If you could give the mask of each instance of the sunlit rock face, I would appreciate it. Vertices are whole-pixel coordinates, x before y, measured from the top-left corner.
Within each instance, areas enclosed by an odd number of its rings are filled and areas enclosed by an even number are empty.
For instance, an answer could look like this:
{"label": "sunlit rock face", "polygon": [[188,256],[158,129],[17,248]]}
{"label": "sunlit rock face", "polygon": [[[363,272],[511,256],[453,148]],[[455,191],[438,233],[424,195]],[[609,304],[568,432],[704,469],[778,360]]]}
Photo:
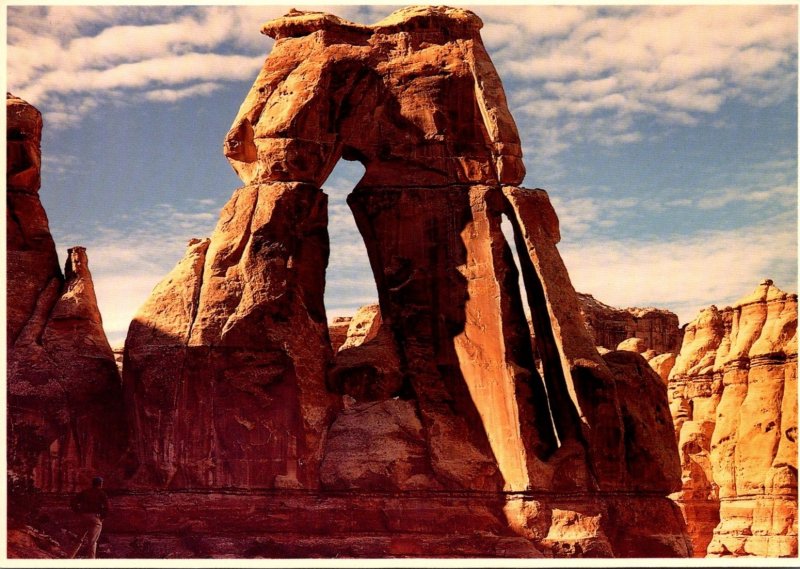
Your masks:
{"label": "sunlit rock face", "polygon": [[670,311],[656,308],[616,308],[600,302],[590,294],[578,293],[582,313],[589,329],[595,339],[596,345],[609,349],[626,349],[618,346],[624,341],[635,338],[641,341],[642,348],[638,353],[644,353],[651,349],[655,354],[677,353],[680,348],[683,334],[677,315]]}
{"label": "sunlit rock face", "polygon": [[682,348],[669,377],[670,403],[681,455],[683,488],[675,497],[684,513],[697,556],[797,556],[797,296],[780,291],[770,280],[765,280],[749,295],[721,310],[714,306],[704,310],[687,327]]}
{"label": "sunlit rock face", "polygon": [[650,307],[644,308],[633,307],[627,308],[616,308],[603,303],[596,299],[590,294],[578,293],[581,313],[598,349],[602,353],[611,350],[629,351],[641,354],[665,384],[676,359],[682,341],[684,330],[679,324],[678,315],[668,310]]}
{"label": "sunlit rock face", "polygon": [[[190,243],[185,257],[135,316],[125,345],[124,380],[138,464],[134,485],[183,490],[300,490],[318,496],[346,495],[353,507],[364,508],[377,495],[395,491],[400,519],[426,519],[427,509],[459,495],[491,500],[494,515],[474,522],[488,535],[513,537],[517,556],[686,556],[690,553],[679,511],[665,496],[680,487],[678,456],[664,386],[639,355],[618,352],[601,359],[581,317],[579,303],[555,244],[560,240],[558,220],[545,191],[517,187],[524,176],[519,139],[499,78],[480,40],[481,20],[470,11],[441,7],[401,9],[373,26],[356,25],[328,14],[294,11],[265,25],[262,31],[277,40],[224,141],[225,154],[244,183],[224,208],[212,238]],[[327,199],[321,187],[337,160],[361,160],[366,173],[347,199],[369,254],[378,293],[382,324],[375,335],[333,353],[323,299],[328,252]],[[468,502],[461,501],[436,529],[450,539],[463,529],[448,520],[471,518]],[[500,226],[505,215],[512,225],[527,295],[523,299],[518,286],[519,273]],[[313,503],[296,516],[296,531],[320,517]],[[398,545],[403,554],[425,555],[424,538]],[[533,347],[522,307],[529,306],[537,341]],[[428,495],[428,505],[402,498],[409,492]],[[388,531],[382,518],[370,530]],[[384,554],[368,547],[360,555]]]}
{"label": "sunlit rock face", "polygon": [[14,491],[67,491],[86,484],[98,472],[115,473],[126,445],[126,436],[120,379],[111,349],[103,330],[85,250],[79,247],[70,248],[62,275],[45,211],[39,199],[42,119],[38,110],[21,99],[7,94],[7,199],[6,222],[7,334],[8,460],[10,489]]}

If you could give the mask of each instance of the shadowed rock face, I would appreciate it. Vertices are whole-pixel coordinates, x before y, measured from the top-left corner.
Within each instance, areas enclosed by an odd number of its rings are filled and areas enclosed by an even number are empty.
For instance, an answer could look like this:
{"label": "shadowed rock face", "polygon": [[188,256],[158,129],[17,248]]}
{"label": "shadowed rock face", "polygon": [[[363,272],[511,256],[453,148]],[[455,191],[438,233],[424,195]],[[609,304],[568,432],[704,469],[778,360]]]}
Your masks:
{"label": "shadowed rock face", "polygon": [[[225,140],[225,154],[246,185],[233,193],[210,240],[191,243],[185,257],[137,314],[128,335],[123,369],[141,485],[174,488],[295,488],[351,492],[354,502],[364,493],[394,491],[513,493],[504,503],[505,526],[559,555],[688,555],[678,510],[664,496],[679,487],[677,454],[663,388],[638,354],[601,359],[581,318],[577,297],[557,249],[558,221],[545,191],[515,187],[524,177],[518,136],[498,77],[479,37],[480,20],[469,11],[440,7],[402,9],[372,27],[356,25],[327,14],[294,12],[263,27],[277,41]],[[362,161],[367,172],[347,200],[366,245],[379,296],[382,332],[333,358],[323,302],[324,276],[328,258],[327,199],[320,187],[340,158]],[[517,269],[500,227],[504,215],[511,220],[528,296],[520,296]],[[530,306],[544,376],[538,374],[522,303]],[[642,519],[623,513],[635,503]]]}
{"label": "shadowed rock face", "polygon": [[85,250],[77,246],[69,250],[63,276],[60,270],[46,215],[39,199],[41,115],[33,106],[9,94],[7,98],[7,270],[8,444],[9,478],[13,488],[25,490],[63,491],[84,485],[97,473],[109,474],[114,487],[121,477],[112,475],[127,444],[120,380],[112,352],[103,330]]}
{"label": "shadowed rock face", "polygon": [[683,490],[675,496],[684,513],[697,555],[720,556],[797,556],[797,296],[782,291],[766,279],[755,291],[732,306],[720,310],[713,306],[704,310],[687,326],[683,346],[669,377],[670,402],[680,449],[683,474]]}

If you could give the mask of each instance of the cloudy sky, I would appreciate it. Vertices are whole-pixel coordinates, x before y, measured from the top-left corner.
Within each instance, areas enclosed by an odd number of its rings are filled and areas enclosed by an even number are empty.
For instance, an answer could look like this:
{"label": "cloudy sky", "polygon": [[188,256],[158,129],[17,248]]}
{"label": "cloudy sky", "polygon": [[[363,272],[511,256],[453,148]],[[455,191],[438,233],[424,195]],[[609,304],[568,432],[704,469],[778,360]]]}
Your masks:
{"label": "cloudy sky", "polygon": [[[785,290],[797,291],[797,11],[795,6],[731,7],[473,6],[468,6],[484,20],[483,38],[503,81],[521,135],[528,174],[524,186],[548,189],[562,226],[561,250],[576,288],[614,306],[658,306],[675,310],[684,324],[703,306],[728,304],[752,290],[761,278],[770,277]],[[38,7],[23,4],[7,7],[7,90],[37,106],[44,114],[42,197],[62,261],[69,246],[86,246],[105,324],[112,344],[120,344],[135,310],[182,255],[188,238],[210,236],[222,206],[240,182],[221,153],[222,140],[274,41],[259,34],[260,24],[289,10],[290,6],[234,7],[148,6]],[[330,197],[332,251],[326,295],[329,317],[346,314],[377,298],[365,251],[344,199],[363,171],[358,164],[341,162],[323,187]],[[329,11],[358,23],[372,24],[395,9],[385,5],[341,6],[303,8]]]}

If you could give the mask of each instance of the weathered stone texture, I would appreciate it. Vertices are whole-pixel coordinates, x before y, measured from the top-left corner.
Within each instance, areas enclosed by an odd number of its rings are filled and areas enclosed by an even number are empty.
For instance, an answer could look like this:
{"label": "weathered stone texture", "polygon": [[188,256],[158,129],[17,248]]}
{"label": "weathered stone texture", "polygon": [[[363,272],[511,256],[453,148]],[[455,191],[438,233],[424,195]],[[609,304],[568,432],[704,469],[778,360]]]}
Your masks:
{"label": "weathered stone texture", "polygon": [[328,328],[331,341],[331,345],[333,353],[336,354],[347,339],[350,325],[352,317],[348,316],[336,317],[330,324]]}
{"label": "weathered stone texture", "polygon": [[[277,41],[225,138],[224,152],[244,183],[224,206],[212,238],[191,241],[184,258],[156,288],[131,323],[123,357],[125,398],[131,430],[130,487],[139,491],[122,497],[124,516],[106,530],[125,555],[148,557],[167,550],[232,551],[248,557],[278,552],[357,555],[652,556],[686,556],[691,552],[677,508],[666,496],[680,487],[680,471],[664,385],[639,354],[612,352],[601,357],[581,315],[579,300],[556,246],[560,238],[557,216],[545,191],[516,187],[524,177],[519,138],[498,77],[480,38],[481,19],[465,9],[417,7],[400,10],[373,26],[356,25],[327,14],[294,11],[262,28]],[[321,187],[338,159],[361,160],[367,172],[347,199],[369,255],[380,301],[369,330],[345,343],[334,354],[323,299],[328,252],[327,198]],[[71,286],[51,317],[62,329],[80,315],[69,294],[92,293],[86,284]],[[504,216],[511,221],[527,297],[521,297],[518,271],[501,227]],[[253,539],[254,519],[282,534],[271,541]],[[69,270],[80,276],[86,261],[78,255]],[[522,308],[530,307],[535,343]],[[71,344],[60,339],[52,345],[65,351]]]}
{"label": "weathered stone texture", "polygon": [[[535,500],[552,514],[552,529],[533,542],[557,555],[687,555],[682,526],[665,494],[678,488],[678,470],[664,387],[642,360],[602,360],[581,319],[578,300],[556,248],[559,224],[545,191],[513,187],[524,178],[519,138],[498,77],[479,38],[480,20],[469,11],[438,6],[402,9],[374,26],[359,26],[327,14],[293,11],[262,29],[277,41],[225,138],[225,154],[245,184],[225,207],[210,242],[194,244],[173,274],[160,285],[131,325],[123,370],[136,436],[139,483],[173,488],[298,487],[320,491],[349,491],[355,504],[368,492],[481,492],[501,498],[503,491],[542,494]],[[362,161],[367,172],[347,200],[366,245],[381,305],[371,313],[373,324],[360,335],[361,316],[353,319],[348,339],[332,351],[323,302],[324,274],[328,256],[326,198],[321,186],[339,158]],[[619,493],[644,492],[640,506],[665,515],[626,534]],[[517,269],[500,227],[504,215],[512,220],[529,298],[520,297]],[[540,523],[530,506],[506,508],[507,531]],[[602,525],[603,532],[567,530],[571,519]],[[532,347],[522,302],[531,305],[537,341]],[[583,494],[594,505],[585,512],[566,497]],[[543,360],[543,376],[537,371],[534,351]]]}
{"label": "weathered stone texture", "polygon": [[379,305],[373,304],[364,306],[358,309],[350,321],[345,340],[342,344],[340,349],[344,350],[358,346],[368,342],[376,336],[381,324],[381,317]]}
{"label": "weathered stone texture", "polygon": [[679,442],[683,471],[683,489],[676,497],[687,519],[697,555],[722,556],[734,555],[797,556],[797,384],[797,296],[783,292],[766,279],[749,295],[730,307],[720,310],[713,306],[705,310],[687,327],[683,346],[669,378],[670,402]]}
{"label": "weathered stone texture", "polygon": [[321,296],[328,253],[326,200],[321,191],[305,184],[279,182],[240,188],[223,209],[219,223],[210,240],[191,242],[184,259],[156,288],[150,300],[137,313],[129,331],[124,368],[127,402],[135,418],[139,484],[173,487],[270,487],[316,486],[324,436],[335,400],[324,388],[325,368],[331,353]]}
{"label": "weathered stone texture", "polygon": [[69,249],[63,276],[59,267],[55,246],[49,231],[47,217],[39,199],[41,115],[34,107],[9,94],[7,98],[7,133],[8,155],[7,180],[7,342],[8,445],[9,479],[14,490],[69,490],[86,483],[97,472],[114,472],[125,449],[126,439],[120,380],[112,352],[103,330],[85,250],[79,247]]}
{"label": "weathered stone texture", "polygon": [[645,348],[641,351],[654,350],[657,354],[677,353],[681,346],[682,334],[677,315],[667,310],[652,308],[614,308],[599,301],[589,294],[578,293],[582,313],[588,328],[598,346],[614,350],[621,342],[634,338],[641,339]]}

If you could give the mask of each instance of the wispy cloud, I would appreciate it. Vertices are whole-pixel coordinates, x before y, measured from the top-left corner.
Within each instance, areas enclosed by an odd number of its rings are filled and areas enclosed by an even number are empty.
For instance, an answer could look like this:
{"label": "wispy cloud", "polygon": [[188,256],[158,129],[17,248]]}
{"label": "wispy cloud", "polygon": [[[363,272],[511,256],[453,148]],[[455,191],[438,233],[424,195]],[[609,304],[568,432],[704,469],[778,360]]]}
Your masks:
{"label": "wispy cloud", "polygon": [[143,96],[149,101],[168,102],[172,103],[187,98],[202,95],[208,95],[222,88],[219,84],[206,82],[191,86],[175,89],[160,89],[149,91]]}
{"label": "wispy cloud", "polygon": [[732,203],[740,202],[780,204],[786,206],[797,205],[797,184],[770,187],[761,189],[729,188],[709,192],[695,200],[697,207],[704,209],[715,209],[724,207]]}
{"label": "wispy cloud", "polygon": [[[111,101],[126,105],[140,101],[172,103],[185,98],[208,95],[220,89],[225,82],[253,80],[272,46],[272,40],[260,34],[261,23],[286,13],[292,6],[123,7],[103,6],[11,6],[8,10],[8,83],[10,91],[40,108],[50,128],[63,128],[75,125],[98,105]],[[305,9],[328,10],[356,20],[376,21],[391,9],[387,6],[353,6],[317,7],[309,6]]]}
{"label": "wispy cloud", "polygon": [[655,306],[674,310],[684,324],[694,318],[699,310],[713,302],[721,306],[732,303],[752,290],[762,278],[772,278],[778,286],[787,291],[796,291],[797,258],[797,233],[785,222],[768,223],[725,231],[704,231],[688,236],[676,236],[671,239],[627,240],[599,239],[564,245],[560,249],[576,289],[593,295],[604,302],[617,306]]}
{"label": "wispy cloud", "polygon": [[[543,144],[531,144],[534,162],[547,166],[557,154],[576,142],[585,141],[609,146],[637,142],[645,136],[640,120],[648,118],[665,125],[694,125],[719,111],[726,102],[737,100],[753,105],[770,106],[791,96],[796,90],[797,14],[795,6],[561,7],[522,6],[511,8],[481,8],[479,12],[485,23],[483,37],[506,85],[512,85],[511,110],[524,125],[522,134],[548,132],[558,145],[542,150]],[[580,120],[583,128],[574,128],[575,119]],[[529,41],[516,41],[524,35]]]}

